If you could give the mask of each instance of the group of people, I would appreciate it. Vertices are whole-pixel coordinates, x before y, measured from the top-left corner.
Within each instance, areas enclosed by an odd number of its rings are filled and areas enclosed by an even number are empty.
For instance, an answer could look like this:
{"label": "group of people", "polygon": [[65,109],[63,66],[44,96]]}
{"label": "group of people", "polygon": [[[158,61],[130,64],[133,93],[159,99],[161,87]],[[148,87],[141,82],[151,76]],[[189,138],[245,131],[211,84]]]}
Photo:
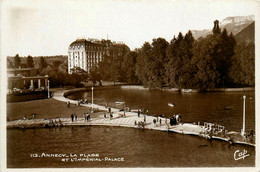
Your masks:
{"label": "group of people", "polygon": [[59,120],[53,119],[49,119],[48,127],[62,126],[62,123],[60,119]]}
{"label": "group of people", "polygon": [[[111,112],[109,113],[110,119],[111,121],[113,118],[113,112]],[[107,118],[107,114],[105,112],[104,114],[104,118]]]}
{"label": "group of people", "polygon": [[[157,123],[159,123],[161,128],[162,124],[162,119],[161,118],[159,119],[158,115],[157,117],[153,119],[154,127],[156,127]],[[167,119],[166,118],[166,120],[167,120]]]}
{"label": "group of people", "polygon": [[[76,105],[79,106],[81,105],[79,104],[88,104],[88,100],[87,99],[81,100],[83,99],[79,99],[78,101],[77,99]],[[69,109],[71,104],[70,101],[67,101],[67,106]]]}
{"label": "group of people", "polygon": [[138,128],[144,129],[145,123],[146,122],[141,121],[137,121],[139,122],[135,121],[134,124],[138,126]]}
{"label": "group of people", "polygon": [[72,122],[75,121],[77,121],[77,116],[74,112],[74,114],[71,114],[71,118]]}
{"label": "group of people", "polygon": [[89,122],[90,120],[90,114],[89,113],[85,114],[87,113],[83,113],[83,116],[84,120]]}
{"label": "group of people", "polygon": [[182,118],[180,114],[176,114],[178,115],[173,115],[170,119],[170,124],[171,126],[174,125],[180,124],[182,120]]}

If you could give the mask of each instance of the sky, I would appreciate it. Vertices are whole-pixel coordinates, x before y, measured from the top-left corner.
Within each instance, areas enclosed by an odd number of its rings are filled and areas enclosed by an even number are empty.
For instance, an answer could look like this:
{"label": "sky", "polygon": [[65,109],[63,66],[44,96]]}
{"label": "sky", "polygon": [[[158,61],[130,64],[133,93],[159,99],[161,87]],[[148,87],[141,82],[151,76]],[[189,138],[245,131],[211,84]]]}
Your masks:
{"label": "sky", "polygon": [[4,41],[3,49],[6,55],[11,56],[18,54],[25,57],[29,55],[36,56],[67,55],[69,44],[79,38],[86,38],[109,39],[113,41],[122,41],[133,50],[142,46],[144,42],[152,42],[152,39],[162,37],[169,41],[180,32],[184,34],[189,30],[211,29],[213,26],[213,21],[217,19],[221,21],[225,18],[231,16],[240,16],[255,15],[259,6],[255,1],[231,1],[233,0],[225,1],[200,0],[194,1],[162,0],[158,1],[152,0],[127,0],[123,1],[117,0],[51,0],[3,0],[1,12],[2,28],[2,37]]}

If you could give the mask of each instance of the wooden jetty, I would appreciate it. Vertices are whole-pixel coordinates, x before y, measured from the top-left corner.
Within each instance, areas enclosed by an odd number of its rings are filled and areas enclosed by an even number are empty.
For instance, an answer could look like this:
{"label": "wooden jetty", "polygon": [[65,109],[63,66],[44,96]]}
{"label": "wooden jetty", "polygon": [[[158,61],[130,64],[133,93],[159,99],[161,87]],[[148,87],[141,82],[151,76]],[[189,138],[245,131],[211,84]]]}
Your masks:
{"label": "wooden jetty", "polygon": [[[135,112],[123,112],[118,109],[110,108],[113,113],[112,119],[107,112],[107,109],[103,106],[93,104],[93,108],[99,111],[94,114],[90,114],[90,120],[85,120],[85,118],[79,118],[72,122],[71,118],[40,119],[21,119],[7,122],[7,128],[23,128],[21,129],[29,128],[52,127],[80,126],[109,126],[128,127],[140,129],[149,129],[167,132],[172,132],[189,135],[193,135],[203,137],[209,139],[216,139],[229,142],[232,144],[243,144],[253,146],[255,146],[255,141],[254,136],[250,138],[246,138],[239,133],[241,132],[228,132],[225,130],[223,131],[218,125],[219,129],[213,130],[210,125],[216,125],[214,124],[206,123],[204,126],[200,125],[188,123],[180,123],[176,125],[170,125],[170,120],[166,118],[161,117],[157,117],[141,114],[138,118],[138,114]],[[70,101],[70,103],[77,103],[76,101],[65,98],[63,95],[65,91],[60,91],[55,93],[53,98],[65,102]],[[92,107],[92,104],[80,104],[84,106]],[[104,117],[104,113],[106,113],[106,118]],[[156,120],[156,123],[153,121]]]}

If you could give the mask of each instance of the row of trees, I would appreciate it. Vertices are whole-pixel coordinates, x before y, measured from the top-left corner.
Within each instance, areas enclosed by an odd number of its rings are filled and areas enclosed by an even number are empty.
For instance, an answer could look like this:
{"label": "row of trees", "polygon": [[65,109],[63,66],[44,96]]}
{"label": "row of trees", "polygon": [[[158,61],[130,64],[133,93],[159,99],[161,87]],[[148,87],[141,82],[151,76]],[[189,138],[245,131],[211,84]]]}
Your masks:
{"label": "row of trees", "polygon": [[175,36],[169,43],[163,38],[154,39],[151,44],[146,41],[141,48],[134,51],[125,51],[118,56],[119,49],[111,48],[109,53],[96,71],[102,75],[101,79],[113,81],[122,81],[131,84],[133,83],[142,84],[147,87],[153,88],[167,86],[167,87],[182,88],[196,88],[202,90],[209,88],[241,86],[254,86],[254,63],[255,59],[254,52],[254,43],[247,44],[243,42],[237,43],[232,33],[228,34],[225,28],[222,32],[217,23],[213,29],[213,34],[209,35],[205,38],[195,39],[190,31],[184,35],[180,32],[176,39]]}

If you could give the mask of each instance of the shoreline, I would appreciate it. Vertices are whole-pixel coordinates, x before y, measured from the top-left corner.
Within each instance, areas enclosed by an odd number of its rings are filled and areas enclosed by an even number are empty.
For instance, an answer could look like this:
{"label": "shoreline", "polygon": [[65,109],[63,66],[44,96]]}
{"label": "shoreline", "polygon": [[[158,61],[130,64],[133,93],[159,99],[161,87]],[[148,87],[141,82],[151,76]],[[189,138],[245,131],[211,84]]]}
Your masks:
{"label": "shoreline", "polygon": [[[170,88],[158,88],[150,89],[152,88],[147,88],[141,85],[122,85],[121,88],[126,89],[134,89],[151,90],[158,90],[174,92],[187,93],[198,93],[201,92],[197,89],[186,89]],[[205,93],[206,92],[236,92],[251,91],[255,91],[255,87],[242,87],[240,88],[218,88],[206,89]]]}

